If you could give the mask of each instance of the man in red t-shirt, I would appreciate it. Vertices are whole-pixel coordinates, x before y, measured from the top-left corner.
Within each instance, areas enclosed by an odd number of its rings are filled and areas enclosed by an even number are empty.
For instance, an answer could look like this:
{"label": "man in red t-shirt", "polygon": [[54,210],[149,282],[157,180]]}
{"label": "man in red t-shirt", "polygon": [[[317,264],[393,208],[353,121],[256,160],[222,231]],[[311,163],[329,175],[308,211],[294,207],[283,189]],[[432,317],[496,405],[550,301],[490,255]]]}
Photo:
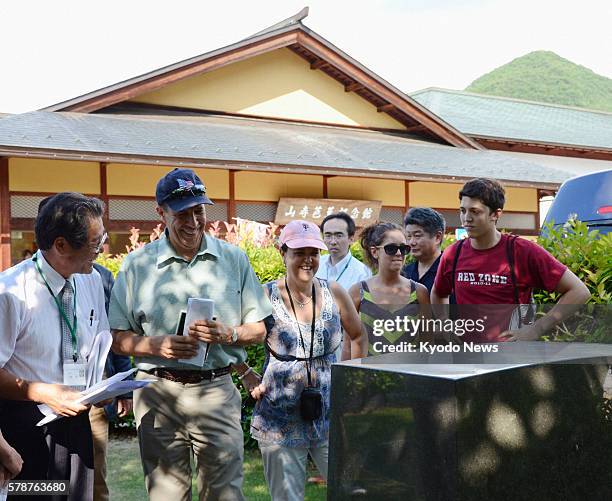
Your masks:
{"label": "man in red t-shirt", "polygon": [[[467,182],[459,193],[461,222],[468,234],[468,239],[457,242],[444,251],[431,294],[431,304],[446,304],[454,289],[457,305],[498,305],[469,308],[468,316],[473,319],[479,315],[486,316],[484,331],[467,333],[462,337],[464,341],[481,342],[528,340],[535,340],[566,316],[567,310],[562,312],[559,305],[582,305],[591,297],[588,289],[575,274],[535,242],[502,233],[495,228],[505,202],[505,190],[496,180],[480,178]],[[533,323],[508,331],[511,309],[499,305],[513,305],[517,303],[528,304],[534,287],[562,294],[557,304],[550,312]]]}

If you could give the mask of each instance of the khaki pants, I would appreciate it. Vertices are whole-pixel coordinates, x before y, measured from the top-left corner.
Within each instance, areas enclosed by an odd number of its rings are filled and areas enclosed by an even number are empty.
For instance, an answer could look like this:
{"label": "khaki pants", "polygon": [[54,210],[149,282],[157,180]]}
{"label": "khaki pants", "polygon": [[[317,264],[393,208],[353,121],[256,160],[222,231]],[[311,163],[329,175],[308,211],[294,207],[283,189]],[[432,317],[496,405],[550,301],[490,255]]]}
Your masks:
{"label": "khaki pants", "polygon": [[320,447],[302,448],[291,448],[259,440],[259,446],[262,456],[265,475],[272,501],[303,501],[305,491],[307,460],[309,453],[322,477],[327,481],[328,465],[328,443]]}
{"label": "khaki pants", "polygon": [[94,406],[90,409],[89,416],[93,441],[94,465],[94,501],[109,501],[109,490],[106,482],[107,466],[106,458],[109,432],[109,423],[103,408],[98,408]]}
{"label": "khaki pants", "polygon": [[[134,409],[147,491],[152,501],[191,501],[191,455],[195,457],[197,486],[200,500],[242,501],[243,463],[243,433],[240,425],[241,405],[240,394],[229,375],[195,384],[183,384],[162,379],[134,393]],[[139,373],[137,379],[154,378],[147,374]]]}

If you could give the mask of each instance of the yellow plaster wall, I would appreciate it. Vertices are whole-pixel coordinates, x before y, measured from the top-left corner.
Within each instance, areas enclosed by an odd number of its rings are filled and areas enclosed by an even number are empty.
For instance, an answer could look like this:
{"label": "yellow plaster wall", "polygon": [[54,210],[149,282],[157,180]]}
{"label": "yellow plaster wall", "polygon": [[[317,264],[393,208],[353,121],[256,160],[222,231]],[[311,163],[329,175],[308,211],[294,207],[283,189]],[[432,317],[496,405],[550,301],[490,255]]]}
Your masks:
{"label": "yellow plaster wall", "polygon": [[277,202],[280,197],[315,198],[323,198],[323,177],[314,175],[286,174],[242,171],[235,174],[235,194],[236,200],[266,201]]}
{"label": "yellow plaster wall", "polygon": [[423,182],[409,182],[409,203],[411,207],[419,206],[426,207],[433,207],[443,209],[458,209],[459,206],[458,195],[462,185],[458,184],[443,183]]}
{"label": "yellow plaster wall", "polygon": [[538,197],[536,189],[529,188],[505,187],[506,199],[505,210],[532,212],[537,212],[539,208]]}
{"label": "yellow plaster wall", "polygon": [[[458,194],[464,184],[424,182],[411,182],[409,185],[409,202],[412,207],[418,206],[431,207],[443,209],[458,209],[459,205]],[[538,208],[537,189],[529,188],[505,187],[506,197],[505,210],[532,212],[537,212]]]}
{"label": "yellow plaster wall", "polygon": [[[154,197],[157,183],[160,178],[173,169],[173,167],[164,166],[109,163],[107,167],[107,191],[109,195],[134,196],[141,196]],[[207,193],[210,198],[229,199],[229,171],[218,169],[195,168],[193,169],[205,184]]]}
{"label": "yellow plaster wall", "polygon": [[404,129],[403,125],[384,113],[378,113],[375,107],[354,93],[345,91],[342,85],[319,70],[311,70],[308,63],[285,47],[200,75],[189,78],[137,97],[133,101],[144,103],[246,114],[259,116],[381,128]]}
{"label": "yellow plaster wall", "polygon": [[94,162],[69,161],[20,158],[9,158],[9,190],[16,191],[50,193],[56,192],[71,191],[90,194],[99,194],[101,189],[100,182],[99,164]]}
{"label": "yellow plaster wall", "polygon": [[383,205],[404,207],[405,203],[405,188],[404,181],[366,178],[337,176],[328,179],[328,198],[333,198],[357,200],[379,200],[383,202]]}

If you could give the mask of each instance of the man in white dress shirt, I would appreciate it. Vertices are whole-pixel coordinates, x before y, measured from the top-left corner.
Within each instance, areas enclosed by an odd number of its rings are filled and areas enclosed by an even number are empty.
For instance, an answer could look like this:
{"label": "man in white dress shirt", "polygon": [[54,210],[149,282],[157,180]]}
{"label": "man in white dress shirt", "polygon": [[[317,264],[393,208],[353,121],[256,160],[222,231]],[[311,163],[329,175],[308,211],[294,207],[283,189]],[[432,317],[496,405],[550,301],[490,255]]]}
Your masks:
{"label": "man in white dress shirt", "polygon": [[[35,255],[0,274],[0,399],[0,429],[7,440],[24,459],[23,468],[14,480],[69,480],[69,495],[62,498],[70,500],[91,500],[93,495],[93,464],[92,439],[88,416],[88,407],[74,402],[85,385],[85,367],[96,336],[109,329],[105,309],[103,285],[99,275],[92,267],[106,237],[102,220],[104,204],[99,200],[74,193],[60,193],[50,198],[38,214],[35,225],[36,240],[39,250]],[[64,418],[41,427],[35,425],[43,417],[37,407],[42,402]]]}
{"label": "man in white dress shirt", "polygon": [[350,246],[354,241],[356,226],[354,221],[347,213],[341,212],[329,215],[323,220],[320,226],[323,235],[323,239],[329,250],[329,254],[321,256],[319,269],[316,276],[325,280],[338,282],[341,286],[347,290],[354,284],[372,276],[369,268],[350,253]]}
{"label": "man in white dress shirt", "polygon": [[[321,256],[319,268],[315,276],[328,281],[334,281],[338,283],[347,291],[354,284],[367,279],[372,276],[369,268],[350,253],[350,246],[354,240],[356,228],[355,221],[346,213],[340,212],[326,216],[320,226],[323,235],[323,239],[329,250],[329,254]],[[340,362],[342,352],[340,347],[335,355]]]}

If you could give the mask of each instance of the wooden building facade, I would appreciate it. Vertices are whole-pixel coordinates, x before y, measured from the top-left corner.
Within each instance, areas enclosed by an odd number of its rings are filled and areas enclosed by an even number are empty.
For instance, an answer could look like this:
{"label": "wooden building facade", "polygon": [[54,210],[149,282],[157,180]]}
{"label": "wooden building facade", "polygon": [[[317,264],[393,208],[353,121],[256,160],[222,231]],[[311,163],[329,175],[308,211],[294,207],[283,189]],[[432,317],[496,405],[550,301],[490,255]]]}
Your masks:
{"label": "wooden building facade", "polygon": [[497,152],[491,152],[361,65],[303,24],[304,12],[237,43],[38,111],[0,119],[0,269],[4,269],[19,260],[22,250],[33,248],[33,224],[40,199],[58,191],[75,191],[99,197],[107,203],[106,226],[110,235],[110,252],[123,252],[131,227],[149,230],[157,224],[154,196],[156,181],[173,167],[193,167],[204,181],[210,198],[216,203],[208,210],[208,219],[230,221],[236,217],[264,222],[273,221],[280,197],[323,198],[382,201],[381,219],[400,223],[407,207],[430,206],[443,212],[451,229],[459,225],[457,195],[462,182],[476,176],[496,177],[506,184],[508,199],[501,226],[521,234],[535,235],[539,227],[539,198],[557,189],[568,173]]}

